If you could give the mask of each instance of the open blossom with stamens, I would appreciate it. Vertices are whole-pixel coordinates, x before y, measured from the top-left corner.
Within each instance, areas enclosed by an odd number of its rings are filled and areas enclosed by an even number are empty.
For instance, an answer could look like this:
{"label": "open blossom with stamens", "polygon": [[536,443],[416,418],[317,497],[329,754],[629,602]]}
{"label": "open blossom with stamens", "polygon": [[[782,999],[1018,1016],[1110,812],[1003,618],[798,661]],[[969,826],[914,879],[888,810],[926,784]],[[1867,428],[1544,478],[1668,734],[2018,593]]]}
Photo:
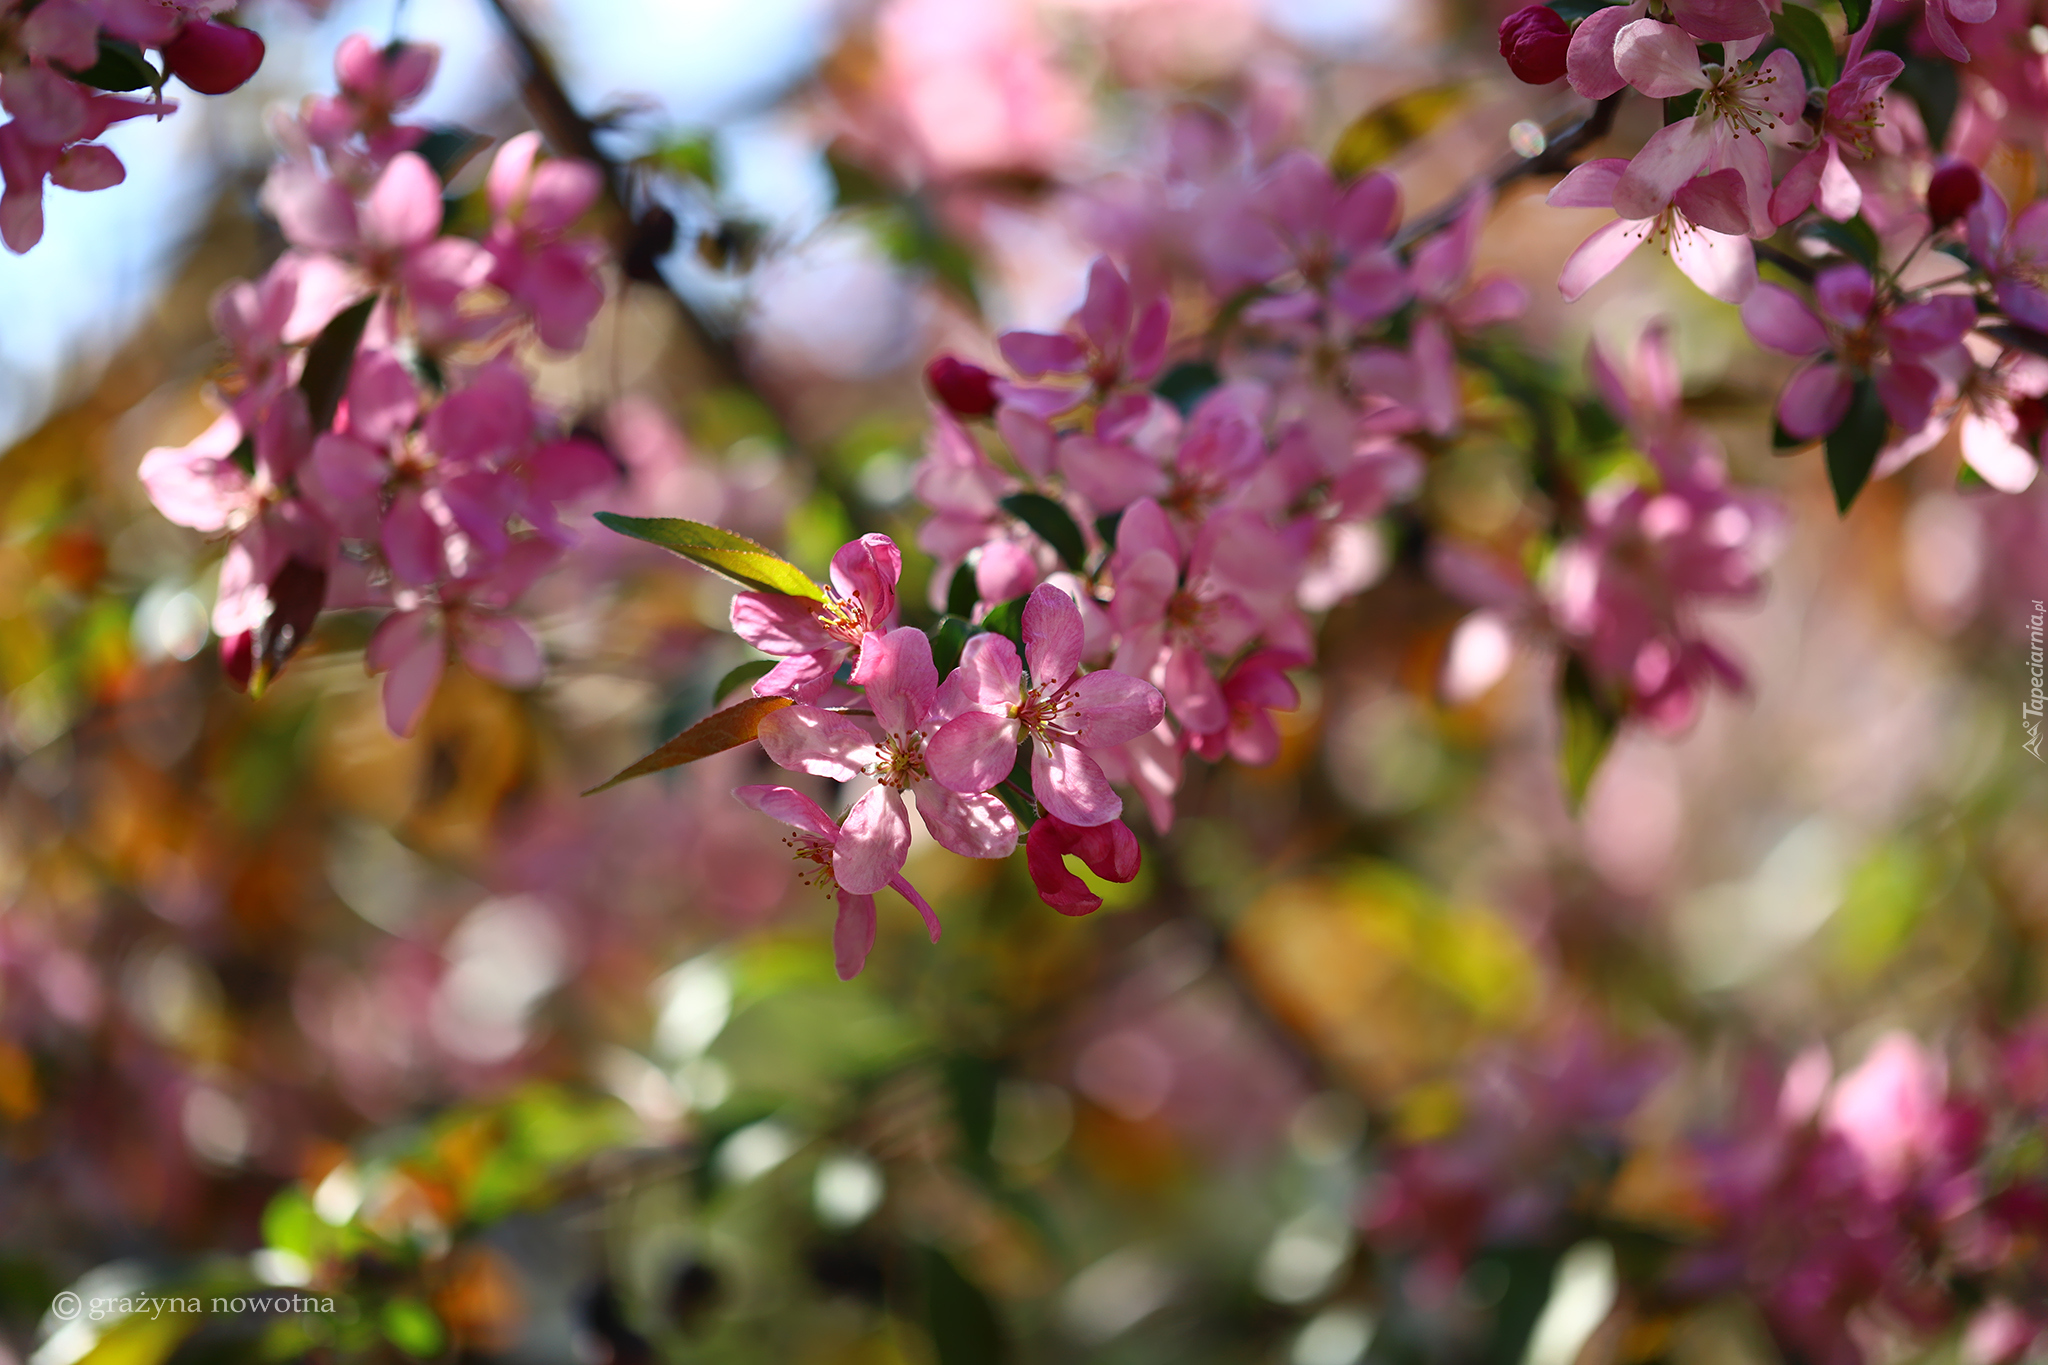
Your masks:
{"label": "open blossom with stamens", "polygon": [[1775,224],[1787,223],[1814,203],[1829,217],[1842,222],[1854,217],[1862,207],[1863,190],[1843,159],[1844,150],[1862,160],[1875,154],[1874,133],[1882,111],[1885,91],[1904,69],[1903,59],[1890,52],[1875,52],[1854,60],[1829,90],[1823,112],[1818,145],[1793,165],[1771,196],[1768,209]]}
{"label": "open blossom with stamens", "polygon": [[[1566,301],[1575,301],[1646,242],[1656,242],[1689,279],[1711,296],[1733,304],[1742,302],[1757,283],[1754,249],[1747,236],[1743,181],[1732,168],[1695,178],[1679,187],[1670,204],[1647,218],[1622,217],[1596,230],[1569,257],[1559,277],[1559,289]],[[1630,163],[1614,157],[1589,161],[1576,168],[1549,193],[1547,203],[1563,207],[1615,207],[1615,190]]]}
{"label": "open blossom with stamens", "polygon": [[1854,263],[1832,267],[1819,273],[1814,290],[1818,313],[1781,285],[1761,284],[1743,305],[1743,318],[1752,336],[1763,345],[1788,354],[1821,357],[1788,381],[1777,412],[1785,431],[1802,439],[1815,439],[1835,429],[1849,411],[1857,376],[1870,374],[1891,419],[1909,431],[1926,424],[1941,387],[1941,379],[1927,361],[1956,347],[1977,322],[1974,303],[1967,295],[1945,294],[1901,306],[1879,295],[1871,273]]}
{"label": "open blossom with stamens", "polygon": [[751,646],[783,660],[753,686],[756,696],[787,696],[809,701],[823,693],[842,663],[852,656],[858,664],[863,642],[869,635],[890,633],[897,621],[896,587],[903,569],[900,550],[888,536],[871,533],[843,546],[833,557],[824,601],[771,592],[743,592],[733,597],[730,620],[734,632]]}
{"label": "open blossom with stamens", "polygon": [[[838,908],[834,931],[835,968],[841,980],[850,980],[862,971],[876,936],[876,913],[873,893],[851,892],[838,882],[835,872],[837,849],[843,832],[816,803],[791,788],[771,785],[737,787],[732,794],[748,806],[785,823],[796,832],[784,840],[804,869],[803,880],[835,897]],[[885,882],[918,910],[934,943],[940,938],[940,923],[933,908],[899,872]]]}
{"label": "open blossom with stamens", "polygon": [[2034,201],[2013,218],[2002,196],[1989,184],[1983,184],[1978,198],[1967,216],[1970,250],[1986,272],[1999,307],[2015,321],[2037,330],[2048,329],[2048,272],[2048,200]]}
{"label": "open blossom with stamens", "polygon": [[[1648,219],[1671,206],[1678,191],[1699,174],[1731,169],[1740,177],[1747,230],[1761,238],[1776,228],[1768,210],[1773,182],[1769,148],[1798,141],[1807,129],[1800,114],[1806,102],[1806,84],[1793,53],[1780,47],[1755,64],[1745,60],[1757,45],[1755,40],[1728,44],[1725,63],[1703,63],[1692,38],[1677,26],[1646,19],[1627,25],[1616,38],[1615,67],[1641,92],[1657,99],[1697,94],[1697,113],[1666,125],[1648,140],[1613,187],[1613,207],[1626,219]],[[1718,221],[1693,213],[1694,218],[1724,233],[1742,229],[1737,221]]]}
{"label": "open blossom with stamens", "polygon": [[1139,307],[1127,278],[1106,258],[1099,258],[1091,265],[1086,296],[1064,332],[1051,334],[1016,331],[1004,333],[997,339],[1005,360],[1025,379],[1071,375],[1087,380],[1084,386],[997,383],[997,391],[1004,404],[1047,418],[1068,411],[1093,396],[1099,398],[1124,383],[1143,385],[1156,375],[1165,357],[1169,319],[1165,300],[1154,300]]}
{"label": "open blossom with stamens", "polygon": [[1090,751],[1126,742],[1156,727],[1163,712],[1163,699],[1151,684],[1112,670],[1079,673],[1085,632],[1079,609],[1066,592],[1044,583],[1033,591],[1023,611],[1022,629],[1031,682],[1027,688],[1014,645],[1001,635],[983,634],[967,641],[959,668],[939,694],[939,709],[953,716],[934,734],[928,755],[932,773],[942,783],[959,792],[986,792],[1011,772],[1020,741],[1030,744],[1034,794],[1046,812],[1075,826],[1099,826],[1120,816],[1122,804]]}
{"label": "open blossom with stamens", "polygon": [[802,703],[773,713],[762,721],[758,736],[770,759],[784,767],[844,781],[867,776],[877,784],[855,801],[835,846],[833,869],[839,885],[857,893],[871,893],[890,883],[907,859],[912,833],[904,797],[914,796],[926,827],[941,845],[970,858],[1002,858],[1014,850],[1019,831],[1007,806],[985,791],[961,794],[933,779],[926,750],[943,717],[936,705],[938,682],[929,639],[920,631],[906,627],[865,639],[853,681],[865,689],[880,735],[872,733],[850,717]]}

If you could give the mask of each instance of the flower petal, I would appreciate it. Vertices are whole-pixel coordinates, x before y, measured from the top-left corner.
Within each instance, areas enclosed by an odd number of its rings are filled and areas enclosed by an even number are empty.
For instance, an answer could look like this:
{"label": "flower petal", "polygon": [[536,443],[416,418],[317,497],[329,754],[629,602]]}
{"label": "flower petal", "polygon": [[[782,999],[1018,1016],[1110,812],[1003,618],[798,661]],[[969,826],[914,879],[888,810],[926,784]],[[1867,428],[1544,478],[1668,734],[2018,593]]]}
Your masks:
{"label": "flower petal", "polygon": [[1014,816],[1000,799],[987,793],[958,793],[931,781],[917,783],[914,788],[919,813],[932,836],[942,846],[965,857],[985,859],[1004,858],[1014,851],[1019,832]]}
{"label": "flower petal", "polygon": [[1059,688],[1078,671],[1085,644],[1085,631],[1078,606],[1065,592],[1049,584],[1040,584],[1028,598],[1023,612],[1022,629],[1026,657],[1034,686]]}
{"label": "flower petal", "polygon": [[732,794],[744,804],[783,823],[816,836],[829,844],[837,841],[839,829],[826,812],[813,800],[789,787],[774,785],[749,785],[734,789]]}
{"label": "flower petal", "polygon": [[867,896],[885,886],[899,874],[907,858],[911,837],[908,812],[901,794],[892,788],[877,786],[865,793],[853,806],[842,825],[833,856],[833,877],[843,890]]}
{"label": "flower petal", "polygon": [[1021,729],[1015,719],[985,711],[969,711],[941,725],[926,746],[927,765],[935,781],[956,792],[966,794],[986,792],[1004,779],[1014,767]]}
{"label": "flower petal", "polygon": [[842,887],[838,893],[838,910],[833,933],[835,969],[840,980],[849,981],[859,975],[872,948],[876,934],[876,913],[873,895],[852,893]]}
{"label": "flower petal", "polygon": [[1752,337],[1761,345],[1790,355],[1805,356],[1815,354],[1827,348],[1828,338],[1825,327],[1801,298],[1790,290],[1772,283],[1761,283],[1742,305],[1741,316]]}
{"label": "flower petal", "polygon": [[1680,96],[1690,91],[1707,89],[1711,83],[1705,75],[1695,41],[1679,26],[1643,18],[1627,25],[1616,36],[1614,47],[1614,66],[1625,80],[1647,96],[1659,99]]}
{"label": "flower petal", "polygon": [[1105,823],[1121,815],[1122,803],[1094,758],[1071,744],[1055,744],[1049,749],[1036,747],[1032,757],[1033,790],[1043,810],[1059,819],[1078,826],[1091,826]]}
{"label": "flower petal", "polygon": [[877,753],[876,739],[850,718],[801,704],[774,711],[762,719],[757,733],[763,749],[778,766],[843,781],[860,776]]}

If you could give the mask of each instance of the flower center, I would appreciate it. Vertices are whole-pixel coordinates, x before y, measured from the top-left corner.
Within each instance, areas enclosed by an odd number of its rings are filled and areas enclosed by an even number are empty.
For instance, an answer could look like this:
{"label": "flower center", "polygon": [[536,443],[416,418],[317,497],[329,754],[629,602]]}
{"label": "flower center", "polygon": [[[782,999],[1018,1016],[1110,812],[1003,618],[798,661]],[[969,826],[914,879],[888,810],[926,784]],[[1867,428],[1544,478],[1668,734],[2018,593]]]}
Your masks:
{"label": "flower center", "polygon": [[1778,79],[1775,73],[1732,66],[1720,71],[1710,64],[1703,69],[1713,84],[1701,94],[1698,113],[1709,118],[1727,122],[1736,132],[1754,135],[1764,128],[1777,128],[1779,121],[1777,115],[1767,106],[1765,93]]}
{"label": "flower center", "polygon": [[919,732],[914,731],[904,736],[887,735],[879,746],[877,759],[868,770],[881,786],[902,790],[926,779],[928,772],[923,748],[924,736]]}
{"label": "flower center", "polygon": [[815,609],[815,616],[821,628],[832,638],[857,647],[872,628],[871,619],[866,605],[857,595],[842,597],[830,586],[825,588],[826,600]]}
{"label": "flower center", "polygon": [[832,869],[833,848],[831,844],[816,835],[799,832],[785,837],[782,842],[792,850],[793,856],[799,867],[798,877],[803,884],[819,889],[829,897],[835,894],[838,888]]}
{"label": "flower center", "polygon": [[1066,686],[1048,694],[1044,689],[1035,687],[1026,692],[1020,702],[1010,707],[1008,712],[1028,735],[1050,751],[1056,739],[1073,737],[1074,732],[1060,723],[1060,717],[1073,705],[1073,698]]}

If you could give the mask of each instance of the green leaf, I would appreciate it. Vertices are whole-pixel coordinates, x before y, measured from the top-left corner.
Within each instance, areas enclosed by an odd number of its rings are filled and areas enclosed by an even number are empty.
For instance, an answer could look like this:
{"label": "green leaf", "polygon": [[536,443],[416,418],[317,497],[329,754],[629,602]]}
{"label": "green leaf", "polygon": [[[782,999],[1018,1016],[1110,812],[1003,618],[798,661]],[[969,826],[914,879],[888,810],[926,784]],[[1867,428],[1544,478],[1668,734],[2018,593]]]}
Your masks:
{"label": "green leaf", "polygon": [[957,667],[966,641],[978,631],[960,616],[949,614],[941,617],[928,632],[932,645],[934,663],[939,677],[944,679]]}
{"label": "green leaf", "polygon": [[1349,180],[1376,167],[1427,134],[1467,102],[1468,84],[1454,82],[1422,87],[1375,107],[1351,122],[1340,135],[1330,158],[1332,172],[1340,181]]}
{"label": "green leaf", "polygon": [[1564,671],[1560,700],[1561,740],[1560,760],[1569,804],[1575,812],[1583,802],[1591,782],[1619,730],[1620,711],[1596,686],[1582,661],[1575,655],[1569,657]]}
{"label": "green leaf", "polygon": [[1823,87],[1833,86],[1837,78],[1838,66],[1833,37],[1821,17],[1812,10],[1797,4],[1786,4],[1773,20],[1777,38],[1800,59],[1806,70],[1811,84]]}
{"label": "green leaf", "polygon": [[308,348],[299,386],[306,398],[314,432],[326,432],[330,427],[347,388],[358,345],[369,318],[380,296],[374,293],[341,312],[330,321]]}
{"label": "green leaf", "polygon": [[[1928,133],[1930,146],[1944,146],[1960,97],[1958,68],[1945,58],[1934,58],[1901,52],[1905,64],[1902,73],[1893,83],[1893,89],[1907,95],[1918,108]],[[1906,47],[1902,37],[1899,47]]]}
{"label": "green leaf", "polygon": [[1804,448],[1814,443],[1810,440],[1796,437],[1784,429],[1781,423],[1774,418],[1772,446],[1774,454],[1784,455]]}
{"label": "green leaf", "polygon": [[741,663],[723,675],[714,688],[711,699],[714,703],[728,696],[738,687],[751,684],[773,670],[777,663],[776,659],[759,659]]}
{"label": "green leaf", "polygon": [[1853,34],[1862,28],[1868,17],[1870,9],[1870,0],[1838,0],[1845,17],[1848,33]]}
{"label": "green leaf", "polygon": [[1620,3],[1622,0],[1549,0],[1548,7],[1568,21],[1575,22],[1582,20],[1613,3]]}
{"label": "green leaf", "polygon": [[1039,809],[1034,795],[1031,771],[1031,749],[1028,742],[1020,745],[1011,773],[997,785],[994,792],[1012,812],[1022,829],[1028,831],[1039,817]]}
{"label": "green leaf", "polygon": [[414,150],[427,161],[443,185],[447,184],[482,151],[491,145],[490,139],[456,125],[443,125],[432,128]]}
{"label": "green leaf", "polygon": [[927,1246],[921,1255],[926,1303],[926,1323],[938,1365],[1000,1365],[1011,1358],[1010,1345],[997,1312],[985,1293],[962,1273],[943,1252]]}
{"label": "green leaf", "polygon": [[1662,102],[1663,106],[1663,122],[1666,127],[1695,115],[1700,95],[1699,91],[1691,91],[1683,95],[1665,98]]}
{"label": "green leaf", "polygon": [[1023,649],[1022,628],[1022,614],[1027,598],[1018,597],[996,605],[986,613],[979,624],[983,631],[1000,634],[1010,639],[1021,653]]}
{"label": "green leaf", "polygon": [[1120,510],[1098,517],[1095,522],[1095,526],[1104,546],[1106,556],[1114,553],[1124,512]]}
{"label": "green leaf", "polygon": [[615,532],[665,548],[748,589],[786,594],[814,601],[824,601],[823,591],[803,572],[750,539],[716,527],[681,519],[632,517],[598,511],[596,520]]}
{"label": "green leaf", "polygon": [[253,478],[255,471],[255,449],[253,437],[245,434],[229,456],[230,461],[246,475]]}
{"label": "green leaf", "polygon": [[445,1343],[445,1334],[441,1321],[431,1309],[416,1299],[399,1297],[387,1302],[379,1318],[379,1324],[386,1338],[401,1351],[414,1358],[429,1359],[440,1355]]}
{"label": "green leaf", "polygon": [[102,34],[98,40],[98,53],[94,65],[72,75],[78,82],[103,91],[124,92],[147,88],[155,90],[161,87],[165,78],[146,60],[137,44]]}
{"label": "green leaf", "polygon": [[1078,573],[1085,572],[1086,544],[1080,528],[1062,505],[1043,494],[1024,492],[1004,497],[999,505],[1023,522],[1054,549],[1068,568]]}
{"label": "green leaf", "polygon": [[794,704],[791,699],[783,697],[750,697],[733,706],[717,712],[676,736],[642,759],[598,786],[583,792],[587,796],[606,790],[632,778],[688,763],[738,746],[756,739],[759,726],[768,715]]}
{"label": "green leaf", "polygon": [[1818,217],[1799,229],[1802,235],[1817,238],[1870,269],[1876,269],[1881,249],[1875,233],[1859,214],[1845,223]]}
{"label": "green leaf", "polygon": [[1185,361],[1172,367],[1155,383],[1153,391],[1176,407],[1183,416],[1187,416],[1198,402],[1221,384],[1221,375],[1214,363],[1204,360]]}
{"label": "green leaf", "polygon": [[2022,350],[2037,356],[2048,357],[2048,334],[2014,323],[2009,322],[1983,326],[1979,329],[1983,334],[2010,349]]}
{"label": "green leaf", "polygon": [[709,133],[696,133],[662,144],[652,156],[663,168],[674,174],[696,180],[715,190],[719,184],[718,163],[715,146]]}
{"label": "green leaf", "polygon": [[295,1186],[288,1187],[272,1198],[263,1213],[261,1225],[265,1243],[268,1247],[289,1252],[309,1262],[314,1259],[315,1241],[321,1226],[304,1191]]}
{"label": "green leaf", "polygon": [[978,587],[972,566],[963,561],[949,581],[945,612],[963,620],[971,617],[975,603],[979,600]]}
{"label": "green leaf", "polygon": [[1888,419],[1874,382],[1867,376],[1857,380],[1848,414],[1826,439],[1826,464],[1839,511],[1845,514],[1867,481],[1888,432]]}

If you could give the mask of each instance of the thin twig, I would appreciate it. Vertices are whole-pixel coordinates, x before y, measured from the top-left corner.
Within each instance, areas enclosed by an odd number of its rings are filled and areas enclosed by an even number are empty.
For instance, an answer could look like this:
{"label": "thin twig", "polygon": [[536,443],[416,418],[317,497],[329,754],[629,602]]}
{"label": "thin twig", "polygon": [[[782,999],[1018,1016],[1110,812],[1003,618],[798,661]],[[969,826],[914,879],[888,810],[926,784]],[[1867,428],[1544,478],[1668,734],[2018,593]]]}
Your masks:
{"label": "thin twig", "polygon": [[[1597,101],[1587,112],[1550,135],[1547,129],[1546,149],[1532,158],[1513,155],[1498,162],[1484,182],[1496,191],[1524,176],[1556,173],[1570,169],[1572,155],[1606,135],[1610,131],[1622,96],[1618,93]],[[1408,224],[1395,239],[1396,248],[1404,248],[1447,226],[1461,214],[1470,198],[1470,190],[1458,195],[1429,214]]]}

